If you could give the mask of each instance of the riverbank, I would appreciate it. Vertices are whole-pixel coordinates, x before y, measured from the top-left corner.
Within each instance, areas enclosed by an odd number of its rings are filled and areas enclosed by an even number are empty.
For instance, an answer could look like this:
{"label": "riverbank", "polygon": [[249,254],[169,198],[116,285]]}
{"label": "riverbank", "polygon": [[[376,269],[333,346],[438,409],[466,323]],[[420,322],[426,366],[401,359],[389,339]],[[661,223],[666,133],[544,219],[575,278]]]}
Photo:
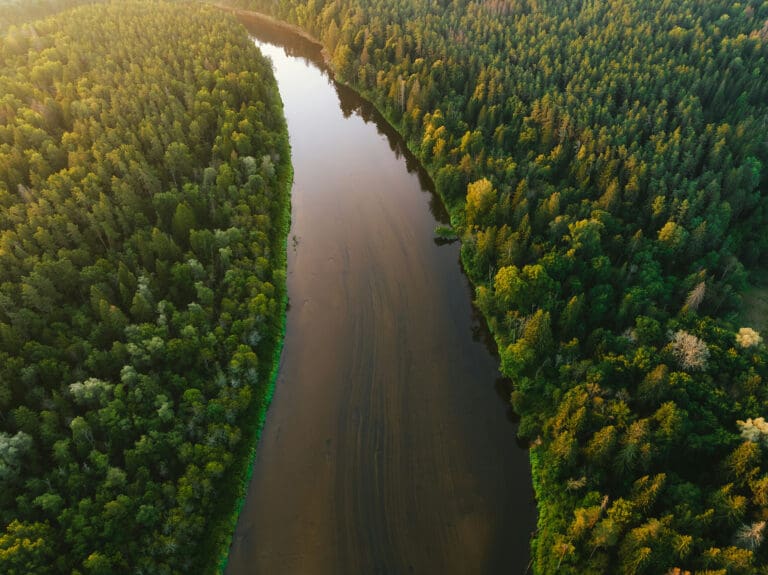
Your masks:
{"label": "riverbank", "polygon": [[276,28],[280,30],[292,33],[315,44],[321,49],[320,52],[324,63],[329,69],[333,69],[331,57],[326,48],[319,40],[299,26],[280,20],[264,13],[235,8],[224,4],[215,3],[214,6],[224,11],[235,15],[241,18],[245,18],[257,23],[263,23]]}
{"label": "riverbank", "polygon": [[291,191],[293,183],[293,168],[288,153],[287,160],[283,161],[278,176],[279,181],[283,182],[280,227],[275,248],[278,260],[273,276],[275,287],[278,293],[278,311],[279,323],[275,338],[271,345],[272,349],[268,354],[270,361],[260,364],[259,381],[268,381],[265,387],[255,390],[258,394],[251,411],[246,418],[251,424],[251,430],[246,429],[244,435],[250,438],[244,445],[244,452],[235,458],[240,462],[234,465],[233,476],[242,478],[236,483],[236,501],[233,510],[224,516],[218,524],[219,528],[213,530],[220,536],[210,538],[214,542],[212,555],[216,560],[216,573],[223,574],[227,566],[233,536],[237,522],[245,502],[248,486],[251,481],[257,448],[274,392],[279,373],[286,332],[288,303],[287,282],[287,261],[288,239],[291,222]]}
{"label": "riverbank", "polygon": [[[255,396],[245,417],[246,424],[241,428],[248,441],[240,441],[241,447],[234,456],[235,461],[230,472],[235,481],[231,483],[232,495],[223,499],[234,499],[234,505],[222,510],[219,518],[213,521],[214,526],[205,545],[210,551],[203,554],[210,558],[207,571],[223,574],[227,566],[232,539],[238,519],[246,499],[247,489],[253,474],[253,465],[264,424],[274,393],[279,374],[286,330],[288,302],[287,283],[287,261],[288,239],[291,223],[291,190],[294,183],[287,124],[283,123],[283,133],[286,145],[277,167],[277,181],[282,183],[279,192],[279,224],[272,249],[276,260],[272,276],[272,284],[275,288],[278,307],[276,312],[277,324],[266,328],[275,335],[266,339],[266,344],[261,348],[259,356],[270,360],[259,362],[258,380],[267,382],[265,386],[254,388]],[[215,7],[231,13],[240,12],[220,5]],[[270,19],[264,15],[265,21]]]}

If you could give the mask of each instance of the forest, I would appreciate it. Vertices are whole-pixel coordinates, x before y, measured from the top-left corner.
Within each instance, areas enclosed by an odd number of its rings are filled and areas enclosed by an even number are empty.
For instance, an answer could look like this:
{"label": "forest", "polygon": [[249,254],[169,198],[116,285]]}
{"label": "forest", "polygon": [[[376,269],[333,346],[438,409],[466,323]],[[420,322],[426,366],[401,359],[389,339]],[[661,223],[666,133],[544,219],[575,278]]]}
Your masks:
{"label": "forest", "polygon": [[23,21],[79,2],[27,2],[3,2],[0,42],[0,526],[0,572],[9,575],[149,573],[214,573],[228,548],[261,417],[269,400],[284,328],[285,294],[285,244],[289,221],[290,153],[282,106],[270,66],[235,20],[208,6],[123,0],[74,8],[37,21]]}
{"label": "forest", "polygon": [[325,45],[338,78],[371,99],[401,133],[432,176],[462,240],[462,261],[476,288],[476,300],[498,344],[502,372],[513,382],[509,400],[520,417],[519,435],[528,440],[540,520],[532,542],[534,574],[747,574],[768,572],[768,422],[768,355],[757,323],[746,321],[741,294],[766,263],[768,208],[765,165],[768,161],[768,1],[680,0],[437,0],[228,0],[233,7],[263,12],[306,29]]}

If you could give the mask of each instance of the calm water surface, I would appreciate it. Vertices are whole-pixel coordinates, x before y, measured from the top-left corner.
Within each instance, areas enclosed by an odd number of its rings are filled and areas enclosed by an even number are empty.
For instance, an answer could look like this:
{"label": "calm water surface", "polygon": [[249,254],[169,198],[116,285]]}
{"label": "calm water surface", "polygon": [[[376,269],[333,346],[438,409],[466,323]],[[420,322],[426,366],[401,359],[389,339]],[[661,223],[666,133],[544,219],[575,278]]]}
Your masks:
{"label": "calm water surface", "polygon": [[289,239],[288,282],[290,305],[280,375],[256,457],[253,477],[232,545],[227,573],[232,575],[461,574],[524,574],[529,560],[528,541],[536,522],[527,453],[518,447],[507,403],[499,392],[497,361],[486,346],[486,332],[471,305],[471,290],[458,265],[458,245],[437,245],[433,229],[445,217],[425,178],[393,130],[360,97],[329,79],[315,45],[292,35],[249,23],[256,44],[272,59],[288,122],[295,175],[292,199],[293,223]]}

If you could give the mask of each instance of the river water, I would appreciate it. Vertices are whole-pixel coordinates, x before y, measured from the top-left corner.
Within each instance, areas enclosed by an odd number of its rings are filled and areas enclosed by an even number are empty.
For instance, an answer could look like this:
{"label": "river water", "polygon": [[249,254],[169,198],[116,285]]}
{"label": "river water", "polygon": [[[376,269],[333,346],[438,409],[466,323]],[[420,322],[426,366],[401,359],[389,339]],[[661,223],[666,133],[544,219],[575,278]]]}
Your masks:
{"label": "river water", "polygon": [[317,46],[290,33],[245,20],[259,48],[272,59],[288,123],[295,172],[288,264],[289,308],[285,343],[276,390],[257,451],[253,477],[234,537],[227,570],[229,575],[488,574],[524,574],[529,560],[528,540],[535,525],[535,509],[527,452],[517,445],[514,425],[482,321],[471,306],[471,289],[459,266],[458,244],[438,245],[433,229],[447,219],[425,176],[400,139],[371,106],[348,89],[333,82],[323,66]]}

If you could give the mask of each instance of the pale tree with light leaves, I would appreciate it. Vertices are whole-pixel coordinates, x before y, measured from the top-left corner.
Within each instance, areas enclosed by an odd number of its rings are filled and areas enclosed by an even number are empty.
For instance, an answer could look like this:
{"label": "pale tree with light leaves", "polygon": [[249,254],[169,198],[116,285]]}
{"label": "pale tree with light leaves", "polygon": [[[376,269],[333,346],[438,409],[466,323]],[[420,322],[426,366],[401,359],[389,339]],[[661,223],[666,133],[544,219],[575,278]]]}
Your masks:
{"label": "pale tree with light leaves", "polygon": [[683,369],[690,370],[702,370],[706,368],[707,361],[709,357],[709,350],[705,342],[696,336],[684,330],[679,330],[672,335],[670,346],[673,354]]}
{"label": "pale tree with light leaves", "polygon": [[756,418],[749,418],[745,421],[739,420],[736,422],[740,430],[741,437],[748,441],[756,443],[762,443],[768,447],[768,424],[763,417],[758,417]]}
{"label": "pale tree with light leaves", "polygon": [[739,346],[746,349],[759,345],[762,341],[761,335],[755,330],[749,327],[741,327],[736,335],[736,341]]}
{"label": "pale tree with light leaves", "polygon": [[763,520],[749,524],[744,524],[737,530],[736,537],[736,542],[738,546],[754,551],[762,544],[765,534],[766,521]]}

